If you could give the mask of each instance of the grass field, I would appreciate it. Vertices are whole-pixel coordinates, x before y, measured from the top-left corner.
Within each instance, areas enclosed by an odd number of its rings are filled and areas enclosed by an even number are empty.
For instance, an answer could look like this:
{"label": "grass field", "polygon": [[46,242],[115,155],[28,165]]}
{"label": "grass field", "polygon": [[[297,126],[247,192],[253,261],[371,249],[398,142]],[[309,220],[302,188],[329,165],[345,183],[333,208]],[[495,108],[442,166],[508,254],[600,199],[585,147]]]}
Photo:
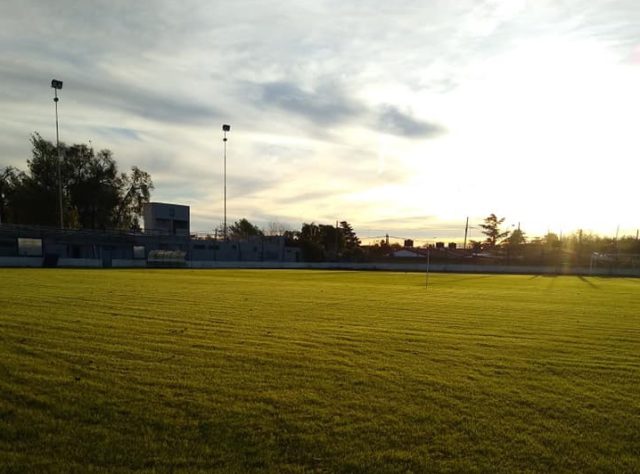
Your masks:
{"label": "grass field", "polygon": [[174,471],[273,472],[568,472],[640,472],[640,279],[431,274],[429,290],[424,289],[424,274],[300,271],[76,270],[5,270],[0,270],[0,472]]}

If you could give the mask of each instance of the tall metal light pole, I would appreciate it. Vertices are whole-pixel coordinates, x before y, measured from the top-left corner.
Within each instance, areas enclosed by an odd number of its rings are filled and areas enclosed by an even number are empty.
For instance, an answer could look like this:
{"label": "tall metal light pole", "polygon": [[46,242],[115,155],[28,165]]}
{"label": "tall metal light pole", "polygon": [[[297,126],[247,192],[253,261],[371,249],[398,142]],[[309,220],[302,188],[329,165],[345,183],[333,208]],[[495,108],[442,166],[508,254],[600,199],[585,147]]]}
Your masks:
{"label": "tall metal light pole", "polygon": [[63,85],[63,82],[59,80],[53,79],[51,82],[51,86],[54,90],[55,115],[56,121],[56,146],[58,158],[57,163],[58,184],[60,228],[64,229],[62,185],[61,172],[61,156],[59,142],[58,112],[58,101],[57,90],[62,89]]}
{"label": "tall metal light pole", "polygon": [[224,146],[224,212],[223,231],[224,239],[227,240],[227,217],[226,202],[227,197],[226,174],[226,151],[227,139],[226,134],[230,131],[231,127],[227,124],[223,124],[222,128],[224,136],[223,140]]}

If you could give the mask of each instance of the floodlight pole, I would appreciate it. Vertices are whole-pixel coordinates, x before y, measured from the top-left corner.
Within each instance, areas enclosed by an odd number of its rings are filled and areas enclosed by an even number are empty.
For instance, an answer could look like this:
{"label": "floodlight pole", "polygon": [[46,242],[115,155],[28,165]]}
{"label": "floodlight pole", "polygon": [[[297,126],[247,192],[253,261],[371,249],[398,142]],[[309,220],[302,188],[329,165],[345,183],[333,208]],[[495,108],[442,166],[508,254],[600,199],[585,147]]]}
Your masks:
{"label": "floodlight pole", "polygon": [[226,124],[223,124],[222,128],[224,136],[223,138],[224,150],[224,160],[223,158],[224,164],[224,211],[223,232],[224,240],[227,240],[227,208],[226,204],[227,198],[226,172],[226,160],[227,138],[226,134],[230,129],[230,125]]}
{"label": "floodlight pole", "polygon": [[51,87],[54,88],[55,119],[56,121],[56,136],[57,162],[58,186],[59,208],[59,214],[60,228],[64,229],[63,205],[62,188],[61,165],[62,160],[61,155],[59,141],[59,133],[58,110],[58,103],[59,99],[57,95],[57,90],[62,88],[63,82],[54,79],[51,83]]}

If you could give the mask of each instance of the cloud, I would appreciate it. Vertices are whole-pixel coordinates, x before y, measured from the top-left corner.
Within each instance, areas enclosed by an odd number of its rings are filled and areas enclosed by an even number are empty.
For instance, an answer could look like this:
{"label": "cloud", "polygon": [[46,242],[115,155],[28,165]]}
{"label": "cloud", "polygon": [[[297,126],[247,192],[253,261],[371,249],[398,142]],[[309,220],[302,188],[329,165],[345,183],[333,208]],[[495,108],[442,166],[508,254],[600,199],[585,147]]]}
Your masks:
{"label": "cloud", "polygon": [[93,127],[94,132],[108,139],[113,139],[120,140],[122,139],[139,141],[141,138],[139,134],[136,130],[128,128],[120,127]]}
{"label": "cloud", "polygon": [[392,134],[404,136],[410,138],[433,138],[445,132],[445,129],[440,125],[416,119],[409,115],[402,112],[394,106],[386,105],[381,108],[378,117],[378,126],[383,130]]}
{"label": "cloud", "polygon": [[117,110],[124,110],[143,118],[158,122],[187,124],[192,123],[210,122],[221,115],[214,107],[204,102],[198,102],[193,98],[184,94],[179,96],[172,94],[170,90],[165,93],[149,88],[141,87],[131,83],[125,83],[119,80],[107,79],[91,82],[79,78],[69,82],[67,95],[75,94],[74,99],[89,106]]}
{"label": "cloud", "polygon": [[433,138],[445,132],[444,127],[438,124],[417,119],[391,105],[386,105],[379,107],[368,107],[351,97],[339,86],[335,82],[320,86],[312,91],[305,90],[291,82],[278,81],[256,85],[259,91],[259,106],[276,108],[286,113],[292,113],[307,120],[316,125],[322,126],[359,124],[407,138]]}
{"label": "cloud", "polygon": [[293,113],[319,125],[328,125],[345,122],[353,119],[361,114],[363,110],[362,106],[353,101],[341,91],[339,87],[333,84],[322,85],[316,91],[305,91],[293,82],[270,82],[258,85],[260,92],[260,103],[264,106],[277,108],[287,112]]}

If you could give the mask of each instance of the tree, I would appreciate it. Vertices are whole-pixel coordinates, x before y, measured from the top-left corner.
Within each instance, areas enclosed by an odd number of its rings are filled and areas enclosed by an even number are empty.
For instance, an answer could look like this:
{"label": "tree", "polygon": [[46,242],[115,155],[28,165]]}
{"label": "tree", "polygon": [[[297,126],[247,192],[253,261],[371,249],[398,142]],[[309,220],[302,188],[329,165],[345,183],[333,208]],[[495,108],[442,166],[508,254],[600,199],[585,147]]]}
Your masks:
{"label": "tree", "polygon": [[10,204],[18,182],[19,180],[19,174],[15,168],[11,167],[5,167],[0,173],[0,223],[5,222],[9,222],[12,220],[9,214],[10,208]]}
{"label": "tree", "polygon": [[250,222],[245,218],[243,218],[228,227],[228,237],[234,240],[248,239],[251,237],[256,237],[264,235],[262,231],[255,225]]}
{"label": "tree", "polygon": [[484,223],[480,225],[482,232],[486,237],[484,243],[486,247],[491,248],[495,247],[505,238],[509,235],[509,231],[501,231],[500,226],[506,218],[499,218],[493,213],[484,219]]}
{"label": "tree", "polygon": [[361,258],[363,254],[362,250],[360,247],[361,241],[357,236],[351,225],[346,221],[340,221],[340,231],[342,232],[344,245],[342,256],[344,258],[352,259],[357,258]]}
{"label": "tree", "polygon": [[289,227],[285,224],[278,222],[273,221],[268,223],[266,233],[269,236],[286,236],[290,231]]}
{"label": "tree", "polygon": [[[83,144],[78,144],[68,147],[61,143],[61,178],[64,221],[67,227],[100,228],[115,228],[128,229],[139,226],[143,205],[149,201],[153,183],[148,173],[136,167],[132,168],[130,174],[120,172],[110,150],[101,150],[96,154],[93,149]],[[0,204],[3,208],[3,214],[7,216],[7,222],[21,224],[54,225],[59,224],[58,169],[58,155],[56,147],[35,132],[31,137],[32,158],[27,161],[28,173],[5,170],[2,176],[3,198]]]}
{"label": "tree", "polygon": [[552,232],[548,232],[543,238],[542,241],[544,245],[552,248],[560,248],[561,246],[561,241],[557,234],[556,234]]}
{"label": "tree", "polygon": [[318,225],[312,222],[313,223],[303,223],[300,231],[297,236],[297,241],[301,251],[303,260],[315,262],[323,261],[325,257],[325,252],[320,233],[320,229]]}
{"label": "tree", "polygon": [[360,258],[362,255],[362,250],[360,247],[360,241],[348,222],[342,221],[338,227],[330,225],[307,223],[303,224],[301,230],[297,235],[297,242],[301,249],[303,259],[307,261],[319,261]]}
{"label": "tree", "polygon": [[149,202],[151,190],[154,188],[150,174],[142,170],[136,166],[133,166],[129,175],[122,173],[119,178],[118,183],[120,195],[122,196],[118,203],[115,222],[118,227],[140,229],[139,219],[143,212],[144,204]]}
{"label": "tree", "polygon": [[361,242],[357,236],[351,225],[346,221],[340,221],[340,228],[344,237],[344,244],[346,249],[354,249],[360,246]]}
{"label": "tree", "polygon": [[[110,151],[103,150],[94,155],[93,150],[85,145],[74,145],[67,149],[64,162],[64,178],[66,194],[67,210],[75,210],[78,227],[94,229],[104,227],[120,227],[114,211],[120,206],[121,196],[119,185],[119,176],[116,163]],[[69,222],[68,218],[64,221]]]}
{"label": "tree", "polygon": [[505,242],[508,246],[513,248],[518,247],[526,243],[526,234],[520,228],[516,228],[505,240]]}

